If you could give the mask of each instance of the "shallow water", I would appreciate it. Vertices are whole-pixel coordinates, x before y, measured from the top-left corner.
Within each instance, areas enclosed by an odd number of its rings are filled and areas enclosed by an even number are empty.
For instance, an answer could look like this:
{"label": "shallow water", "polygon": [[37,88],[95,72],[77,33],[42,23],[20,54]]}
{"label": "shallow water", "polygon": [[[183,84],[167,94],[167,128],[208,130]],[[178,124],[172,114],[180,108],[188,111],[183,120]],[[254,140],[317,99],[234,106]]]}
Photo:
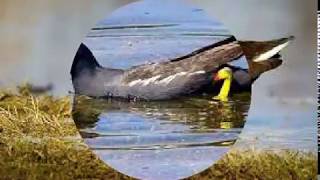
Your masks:
{"label": "shallow water", "polygon": [[[112,167],[125,174],[144,179],[177,179],[189,176],[206,169],[225,154],[237,139],[245,123],[247,114],[250,104],[250,92],[233,97],[230,102],[224,103],[212,101],[210,96],[177,99],[177,100],[153,102],[127,102],[111,100],[93,99],[87,99],[75,98],[74,114],[74,118],[77,124],[81,129],[81,133],[89,147],[95,151],[103,161]],[[83,121],[84,116],[87,122]]]}
{"label": "shallow water", "polygon": [[214,24],[209,24],[185,23],[183,24],[141,24],[122,26],[102,26],[89,32],[84,42],[92,51],[96,58],[103,66],[115,68],[126,69],[132,66],[154,62],[166,61],[170,59],[182,56],[200,48],[218,42],[231,36],[230,33],[221,27]]}
{"label": "shallow water", "polygon": [[258,97],[259,93],[253,93],[252,101],[246,124],[241,135],[240,140],[236,143],[236,147],[273,150],[287,150],[287,149],[311,152],[315,153],[317,150],[317,129],[316,122],[317,124],[316,104],[312,100],[304,99],[298,100],[294,98],[284,98],[286,99],[267,97],[262,96]]}

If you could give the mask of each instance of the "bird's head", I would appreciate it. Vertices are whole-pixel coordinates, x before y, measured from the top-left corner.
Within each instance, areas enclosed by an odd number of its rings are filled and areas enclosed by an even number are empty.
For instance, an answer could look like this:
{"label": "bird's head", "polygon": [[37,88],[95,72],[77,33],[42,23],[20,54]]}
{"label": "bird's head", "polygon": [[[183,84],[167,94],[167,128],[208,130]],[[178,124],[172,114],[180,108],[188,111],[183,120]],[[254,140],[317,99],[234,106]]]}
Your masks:
{"label": "bird's head", "polygon": [[223,67],[225,68],[220,69],[216,74],[214,77],[214,81],[218,81],[227,79],[231,79],[232,77],[232,72],[231,68],[227,67]]}

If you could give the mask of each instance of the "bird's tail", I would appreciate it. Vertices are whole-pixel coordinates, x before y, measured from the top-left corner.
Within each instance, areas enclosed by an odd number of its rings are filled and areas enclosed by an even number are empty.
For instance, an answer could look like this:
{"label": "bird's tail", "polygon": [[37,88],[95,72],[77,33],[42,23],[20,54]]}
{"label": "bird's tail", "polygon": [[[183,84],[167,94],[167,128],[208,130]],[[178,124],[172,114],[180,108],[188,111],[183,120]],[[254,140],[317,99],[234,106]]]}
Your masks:
{"label": "bird's tail", "polygon": [[249,65],[249,72],[253,80],[257,78],[263,73],[270,70],[274,69],[281,65],[282,63],[281,55],[279,54],[284,48],[288,46],[290,42],[294,40],[294,36],[289,36],[289,37],[278,39],[267,41],[239,41],[247,60]]}
{"label": "bird's tail", "polygon": [[267,41],[238,41],[241,46],[246,57],[249,61],[258,62],[266,60],[278,55],[279,52],[289,45],[289,43],[295,39],[295,37],[293,36],[288,36],[290,37],[283,38]]}
{"label": "bird's tail", "polygon": [[256,62],[252,63],[251,67],[249,67],[249,73],[252,79],[254,80],[259,77],[262,73],[269,71],[276,68],[281,65],[283,61],[280,59],[276,58],[272,58],[270,59],[258,62]]}
{"label": "bird's tail", "polygon": [[97,68],[101,68],[101,67],[92,53],[89,49],[85,44],[81,43],[81,44],[75,56],[71,69],[71,73],[72,79],[73,79],[79,76],[85,71],[90,73],[94,73],[94,72]]}

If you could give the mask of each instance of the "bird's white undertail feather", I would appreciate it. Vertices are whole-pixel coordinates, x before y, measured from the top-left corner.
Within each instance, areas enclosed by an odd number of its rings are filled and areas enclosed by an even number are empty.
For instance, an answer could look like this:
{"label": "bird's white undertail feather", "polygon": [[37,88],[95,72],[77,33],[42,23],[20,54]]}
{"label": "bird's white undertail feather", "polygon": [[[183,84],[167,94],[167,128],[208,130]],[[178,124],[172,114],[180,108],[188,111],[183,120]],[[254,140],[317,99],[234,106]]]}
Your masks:
{"label": "bird's white undertail feather", "polygon": [[287,46],[289,45],[290,41],[288,41],[284,43],[279,45],[264,53],[260,55],[253,59],[254,62],[257,62],[266,60],[272,57],[278,53]]}

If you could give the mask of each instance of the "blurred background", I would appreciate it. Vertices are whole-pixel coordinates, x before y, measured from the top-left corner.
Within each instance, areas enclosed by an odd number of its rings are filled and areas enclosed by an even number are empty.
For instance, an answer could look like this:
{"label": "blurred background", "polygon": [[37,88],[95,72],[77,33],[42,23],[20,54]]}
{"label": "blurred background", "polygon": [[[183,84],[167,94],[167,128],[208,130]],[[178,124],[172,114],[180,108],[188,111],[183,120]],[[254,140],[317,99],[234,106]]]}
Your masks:
{"label": "blurred background", "polygon": [[[268,126],[268,120],[278,108],[282,108],[280,117],[290,121],[276,121],[269,126],[270,131],[274,126],[289,129],[294,123],[294,134],[290,135],[291,139],[296,134],[304,138],[300,140],[304,142],[306,137],[316,139],[316,24],[316,0],[303,1],[299,0],[244,0],[240,1],[226,0],[185,0],[202,8],[210,15],[223,22],[228,29],[240,40],[268,40],[290,35],[296,36],[296,40],[288,48],[283,51],[284,64],[278,69],[263,75],[254,85],[252,107],[249,113],[249,119],[253,124],[246,129],[254,128],[255,136],[263,139],[272,134],[281,133],[273,131],[270,135],[259,134],[259,128]],[[65,95],[72,87],[69,72],[75,53],[80,43],[93,25],[109,14],[116,8],[133,1],[127,0],[94,0],[90,1],[84,0],[27,0],[23,1],[13,0],[0,0],[0,87],[13,87],[24,82],[30,82],[36,85],[46,85],[53,82],[55,95]],[[265,112],[263,122],[255,126],[256,121],[252,121],[250,118]],[[302,132],[298,131],[300,126],[306,124],[310,124]],[[271,138],[275,140],[279,137],[275,136]],[[316,148],[315,140],[312,148]],[[304,136],[300,133],[310,133]],[[291,122],[292,118],[296,120]]]}

